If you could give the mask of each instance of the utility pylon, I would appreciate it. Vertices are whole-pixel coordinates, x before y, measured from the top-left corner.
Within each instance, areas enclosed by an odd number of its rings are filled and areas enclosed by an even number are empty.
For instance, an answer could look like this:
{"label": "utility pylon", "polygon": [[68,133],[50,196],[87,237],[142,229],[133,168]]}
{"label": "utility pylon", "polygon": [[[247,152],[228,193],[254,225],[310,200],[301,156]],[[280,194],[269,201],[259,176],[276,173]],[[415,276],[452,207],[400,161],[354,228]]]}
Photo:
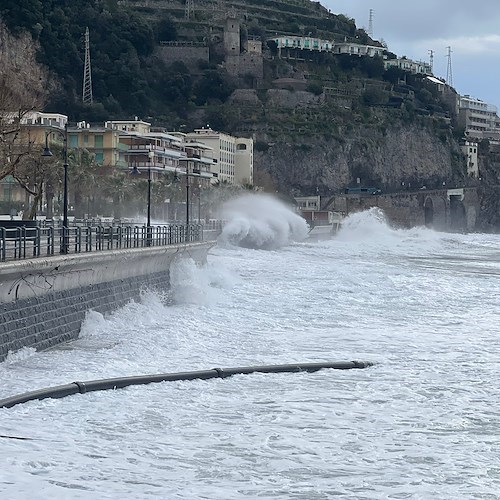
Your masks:
{"label": "utility pylon", "polygon": [[84,103],[89,104],[93,103],[92,85],[91,68],[90,54],[89,37],[89,29],[87,26],[85,33],[85,58],[84,67],[83,90],[82,99]]}
{"label": "utility pylon", "polygon": [[452,56],[451,58],[452,51],[451,46],[447,46],[448,52],[447,56],[448,60],[447,71],[446,82],[451,88],[453,86],[452,65]]}
{"label": "utility pylon", "polygon": [[371,37],[369,38],[373,38],[373,16],[374,10],[372,9],[370,9],[369,14],[369,19],[368,32],[367,34]]}
{"label": "utility pylon", "polygon": [[190,19],[194,14],[194,0],[186,0],[185,7],[185,19]]}

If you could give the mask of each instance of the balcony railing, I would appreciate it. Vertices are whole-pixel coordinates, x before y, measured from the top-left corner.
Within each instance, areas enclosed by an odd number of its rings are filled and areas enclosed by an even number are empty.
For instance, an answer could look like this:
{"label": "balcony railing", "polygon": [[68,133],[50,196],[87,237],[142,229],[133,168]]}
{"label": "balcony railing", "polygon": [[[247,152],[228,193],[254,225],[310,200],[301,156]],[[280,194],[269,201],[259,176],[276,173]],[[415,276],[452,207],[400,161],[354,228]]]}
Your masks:
{"label": "balcony railing", "polygon": [[202,224],[178,224],[146,226],[102,225],[77,225],[66,228],[59,226],[5,228],[0,225],[0,262],[58,255],[62,253],[73,254],[109,250],[164,246],[203,241],[204,228]]}

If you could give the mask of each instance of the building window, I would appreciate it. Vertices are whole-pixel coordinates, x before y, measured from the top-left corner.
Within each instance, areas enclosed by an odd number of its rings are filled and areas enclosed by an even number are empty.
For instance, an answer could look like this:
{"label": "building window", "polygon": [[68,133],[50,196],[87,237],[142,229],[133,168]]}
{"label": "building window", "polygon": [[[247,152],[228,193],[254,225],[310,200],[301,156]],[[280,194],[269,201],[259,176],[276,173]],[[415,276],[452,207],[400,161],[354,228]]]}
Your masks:
{"label": "building window", "polygon": [[104,153],[102,152],[97,152],[95,154],[95,158],[97,164],[102,165],[104,161]]}
{"label": "building window", "polygon": [[78,146],[78,135],[74,134],[70,134],[69,137],[69,147],[72,148],[77,148]]}
{"label": "building window", "polygon": [[95,140],[95,147],[98,148],[103,148],[103,135],[95,135],[94,142]]}

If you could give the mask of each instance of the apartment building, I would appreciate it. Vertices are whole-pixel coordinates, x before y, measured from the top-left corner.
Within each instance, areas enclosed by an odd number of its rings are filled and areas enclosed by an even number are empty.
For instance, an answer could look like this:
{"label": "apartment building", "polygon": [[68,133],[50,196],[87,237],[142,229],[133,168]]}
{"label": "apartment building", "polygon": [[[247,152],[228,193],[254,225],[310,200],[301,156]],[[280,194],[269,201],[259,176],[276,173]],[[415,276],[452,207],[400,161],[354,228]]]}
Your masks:
{"label": "apartment building", "polygon": [[465,132],[467,137],[479,140],[487,139],[495,143],[500,144],[500,119],[497,113],[497,107],[489,104],[479,99],[474,98],[469,95],[460,96],[459,103],[459,124],[465,128]]}
{"label": "apartment building", "polygon": [[68,146],[69,150],[85,150],[93,156],[97,164],[113,167],[126,167],[125,149],[120,142],[120,135],[119,131],[109,128],[106,125],[102,126],[91,125],[85,122],[79,122],[74,126],[69,126],[67,130],[68,138]]}
{"label": "apartment building", "polygon": [[253,139],[237,138],[225,133],[214,131],[209,127],[207,128],[195,129],[194,132],[186,134],[186,141],[195,141],[203,144],[211,148],[213,157],[213,167],[212,165],[213,178],[212,182],[226,182],[230,184],[234,184],[253,183]]}
{"label": "apartment building", "polygon": [[346,41],[340,43],[329,40],[325,40],[318,38],[299,36],[279,36],[271,38],[276,44],[280,55],[282,49],[298,49],[307,51],[328,52],[336,54],[342,54],[373,57],[383,55],[385,48],[378,46],[365,45]]}
{"label": "apartment building", "polygon": [[392,67],[396,67],[405,71],[415,74],[432,75],[432,69],[430,64],[426,62],[420,61],[416,61],[403,57],[401,58],[389,59],[384,60],[384,66],[386,70]]}

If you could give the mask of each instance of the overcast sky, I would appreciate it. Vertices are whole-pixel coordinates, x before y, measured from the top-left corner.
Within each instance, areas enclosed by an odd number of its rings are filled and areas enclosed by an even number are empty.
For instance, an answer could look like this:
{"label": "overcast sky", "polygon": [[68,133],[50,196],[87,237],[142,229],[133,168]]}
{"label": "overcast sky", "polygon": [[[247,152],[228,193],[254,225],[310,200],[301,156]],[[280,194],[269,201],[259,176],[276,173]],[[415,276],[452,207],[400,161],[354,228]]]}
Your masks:
{"label": "overcast sky", "polygon": [[447,78],[448,52],[447,47],[451,46],[452,76],[453,86],[461,95],[468,94],[496,106],[500,109],[500,0],[417,0],[413,1],[377,0],[320,0],[323,5],[335,14],[342,14],[355,19],[357,27],[368,29],[370,12],[373,8],[373,38],[385,41],[392,52],[415,60],[430,61],[430,50],[434,51],[433,73],[438,77]]}

